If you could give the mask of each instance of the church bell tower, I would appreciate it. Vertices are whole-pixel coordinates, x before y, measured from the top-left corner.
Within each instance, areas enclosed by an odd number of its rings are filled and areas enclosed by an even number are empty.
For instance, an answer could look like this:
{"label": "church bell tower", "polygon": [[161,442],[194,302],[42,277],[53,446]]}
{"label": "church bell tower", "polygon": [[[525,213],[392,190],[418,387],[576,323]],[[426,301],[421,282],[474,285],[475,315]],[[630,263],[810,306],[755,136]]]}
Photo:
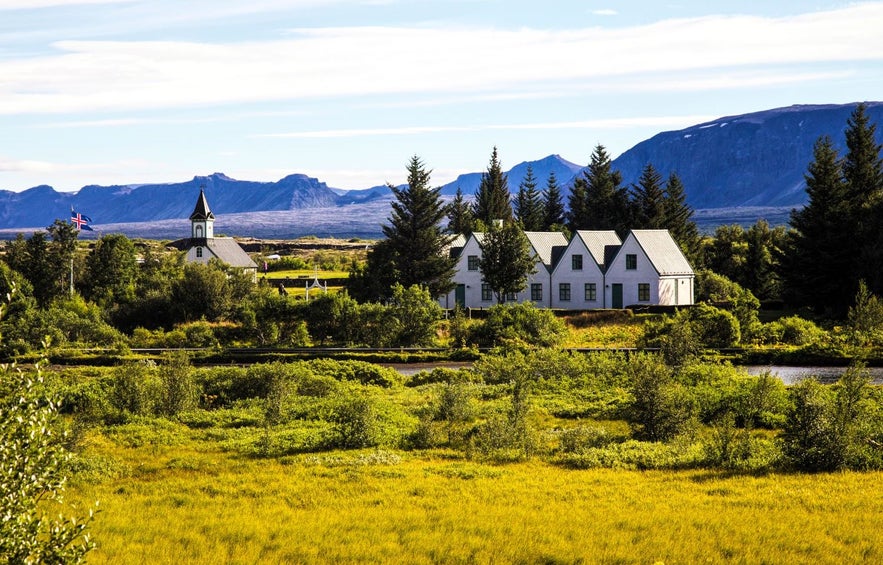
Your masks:
{"label": "church bell tower", "polygon": [[210,239],[214,237],[213,230],[214,216],[209,207],[204,192],[204,188],[201,188],[197,202],[193,212],[190,216],[192,226],[191,237],[194,239]]}

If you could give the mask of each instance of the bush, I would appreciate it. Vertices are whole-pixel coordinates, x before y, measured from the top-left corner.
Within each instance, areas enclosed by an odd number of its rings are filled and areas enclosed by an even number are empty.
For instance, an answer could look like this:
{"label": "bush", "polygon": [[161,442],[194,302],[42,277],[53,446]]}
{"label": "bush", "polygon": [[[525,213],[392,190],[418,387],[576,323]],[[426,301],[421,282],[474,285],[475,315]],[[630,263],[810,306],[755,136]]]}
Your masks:
{"label": "bush", "polygon": [[199,392],[188,357],[185,352],[177,352],[166,356],[158,370],[160,383],[156,407],[157,413],[164,416],[174,416],[181,412],[189,410],[196,406]]}
{"label": "bush", "polygon": [[782,344],[804,346],[822,342],[826,336],[826,332],[810,321],[797,316],[788,316],[763,325],[760,336],[763,343],[772,344]]}
{"label": "bush", "polygon": [[693,417],[694,413],[693,399],[685,387],[674,381],[670,370],[657,356],[645,354],[633,355],[629,364],[631,380],[631,391],[634,399],[630,409],[630,419],[636,438],[651,441],[668,441],[686,430],[687,425]]}
{"label": "bush", "polygon": [[57,403],[40,390],[41,380],[39,372],[35,376],[13,374],[4,366],[0,371],[0,484],[2,488],[0,499],[0,560],[9,563],[81,563],[95,546],[86,531],[92,514],[86,520],[55,515],[49,517],[50,507],[47,503],[61,503],[66,480],[65,469],[70,456],[57,439]]}
{"label": "bush", "polygon": [[512,345],[532,347],[550,347],[561,342],[567,333],[566,324],[555,316],[550,310],[538,308],[531,302],[511,303],[493,305],[488,311],[487,318],[481,323],[474,325],[470,341],[481,346],[490,347],[504,345]]}

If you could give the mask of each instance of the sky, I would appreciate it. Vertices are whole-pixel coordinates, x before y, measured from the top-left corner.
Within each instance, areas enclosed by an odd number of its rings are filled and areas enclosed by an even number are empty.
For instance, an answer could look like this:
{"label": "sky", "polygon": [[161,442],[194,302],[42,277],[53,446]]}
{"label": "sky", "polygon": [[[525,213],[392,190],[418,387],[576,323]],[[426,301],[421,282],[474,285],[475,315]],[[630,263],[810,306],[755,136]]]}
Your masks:
{"label": "sky", "polygon": [[434,187],[453,181],[461,173],[485,171],[495,146],[505,169],[553,154],[584,166],[598,143],[613,157],[659,132],[676,130],[718,118],[797,104],[836,104],[883,99],[883,2],[796,0],[714,2],[710,0],[582,0],[0,0],[0,190],[19,191],[46,183],[61,191],[78,191],[82,186],[179,182],[218,171],[239,180],[274,181],[294,173],[307,174],[336,188],[359,189],[406,182],[406,166],[414,154],[424,162]]}

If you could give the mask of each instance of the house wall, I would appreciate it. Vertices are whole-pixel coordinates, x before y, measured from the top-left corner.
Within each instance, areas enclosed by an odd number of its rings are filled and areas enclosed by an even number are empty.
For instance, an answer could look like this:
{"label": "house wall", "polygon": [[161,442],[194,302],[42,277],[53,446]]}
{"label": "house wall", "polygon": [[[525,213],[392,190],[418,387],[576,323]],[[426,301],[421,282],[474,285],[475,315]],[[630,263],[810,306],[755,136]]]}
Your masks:
{"label": "house wall", "polygon": [[[596,309],[605,307],[604,284],[604,276],[582,239],[578,237],[574,237],[562,255],[551,277],[552,297],[552,308],[571,309]],[[585,300],[585,283],[594,283],[596,287],[596,300],[592,301]],[[570,284],[570,301],[561,300],[560,287],[561,282]],[[573,270],[573,255],[582,255],[582,270]]]}
{"label": "house wall", "polygon": [[661,279],[658,300],[658,304],[675,306],[682,305],[692,305],[694,302],[693,298],[694,292],[693,281],[693,277],[683,276],[671,277]]}
{"label": "house wall", "polygon": [[[614,284],[622,284],[623,290],[623,308],[632,305],[643,305],[658,304],[660,293],[660,277],[656,270],[643,250],[633,237],[629,235],[608,268],[606,275],[605,286],[608,307],[613,307],[612,300],[612,289]],[[649,300],[639,300],[639,284],[649,284]],[[626,255],[636,255],[636,269],[626,269]]]}
{"label": "house wall", "polygon": [[[493,297],[489,300],[482,300],[481,293],[481,272],[477,270],[472,271],[468,270],[468,260],[469,256],[481,257],[481,250],[475,237],[470,237],[465,244],[456,263],[456,273],[453,279],[454,284],[460,284],[465,285],[465,307],[474,308],[489,307],[495,303]],[[456,304],[456,289],[439,298],[439,304],[445,308],[454,308]]]}
{"label": "house wall", "polygon": [[[217,257],[207,246],[195,246],[187,249],[186,261],[206,264],[208,263],[210,259]],[[202,249],[202,257],[197,257],[197,249]]]}

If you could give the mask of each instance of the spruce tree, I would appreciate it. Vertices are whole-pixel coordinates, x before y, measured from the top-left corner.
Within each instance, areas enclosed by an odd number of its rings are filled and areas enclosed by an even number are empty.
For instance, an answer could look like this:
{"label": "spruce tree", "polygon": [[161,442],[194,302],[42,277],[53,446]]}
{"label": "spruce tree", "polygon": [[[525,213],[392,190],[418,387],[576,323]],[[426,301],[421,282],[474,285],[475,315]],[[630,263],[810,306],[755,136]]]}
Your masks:
{"label": "spruce tree", "polygon": [[[432,296],[438,296],[450,291],[454,287],[452,280],[455,270],[455,261],[446,251],[453,237],[443,231],[442,224],[447,209],[440,198],[440,189],[430,187],[430,171],[426,170],[422,161],[415,154],[408,163],[408,184],[403,188],[388,186],[397,200],[391,203],[392,211],[388,224],[381,227],[385,238],[369,253],[367,264],[363,270],[354,272],[353,286],[361,284],[363,288],[354,289],[354,295],[362,299],[375,299],[388,298],[391,293],[391,286],[397,283],[406,288],[415,285],[425,287]],[[377,281],[382,283],[378,289]]]}
{"label": "spruce tree", "polygon": [[694,211],[686,202],[686,193],[682,182],[677,174],[672,171],[664,187],[665,198],[664,202],[665,214],[665,220],[664,227],[667,228],[686,256],[694,266],[698,266],[699,260],[701,239],[697,226],[692,220]]}
{"label": "spruce tree", "polygon": [[479,187],[475,195],[473,210],[473,217],[487,227],[492,226],[495,220],[510,221],[513,217],[507,175],[503,172],[496,147],[494,147],[487,171],[483,173]]}
{"label": "spruce tree", "polygon": [[563,203],[562,194],[554,171],[551,171],[547,180],[547,185],[543,192],[544,219],[542,231],[553,231],[563,226],[566,220],[565,208]]}
{"label": "spruce tree", "polygon": [[449,203],[447,215],[448,219],[447,229],[449,233],[470,235],[474,230],[474,224],[471,206],[466,202],[461,188],[458,186],[455,198]]}
{"label": "spruce tree", "polygon": [[852,278],[851,270],[854,264],[849,250],[855,248],[854,235],[846,228],[849,221],[848,192],[843,177],[842,163],[830,137],[824,136],[816,142],[812,161],[805,176],[808,202],[804,208],[792,211],[790,221],[791,230],[787,245],[787,250],[781,262],[780,274],[783,280],[786,299],[795,304],[812,306],[819,310],[827,309],[840,314],[845,313],[852,294],[851,290],[858,282]]}
{"label": "spruce tree", "polygon": [[483,282],[489,285],[499,303],[505,302],[506,295],[520,292],[525,288],[528,276],[534,272],[535,262],[530,252],[530,244],[519,223],[513,220],[493,224],[480,242],[482,253],[479,264]]}
{"label": "spruce tree", "polygon": [[854,282],[851,288],[843,291],[853,295],[857,289],[857,280],[864,279],[873,293],[881,293],[883,289],[883,211],[883,162],[880,157],[881,147],[876,140],[876,125],[870,124],[864,104],[859,104],[848,120],[845,135],[847,150],[843,164],[843,174],[846,185],[850,222],[842,228],[852,233],[853,251],[858,244],[860,251],[851,253],[854,260],[852,274]]}
{"label": "spruce tree", "polygon": [[537,188],[537,183],[531,166],[528,164],[526,174],[519,186],[519,190],[515,199],[514,211],[515,217],[522,225],[525,231],[540,231],[543,229],[544,211],[540,193]]}
{"label": "spruce tree", "polygon": [[613,169],[611,160],[604,147],[599,144],[594,149],[589,165],[581,178],[575,181],[569,200],[570,214],[569,223],[572,231],[585,229],[594,230],[615,230],[623,237],[630,227],[630,202],[627,188],[621,187],[622,179],[621,173]]}
{"label": "spruce tree", "polygon": [[644,168],[637,184],[632,187],[633,196],[631,229],[667,229],[666,204],[666,198],[662,182],[662,176],[650,162]]}

